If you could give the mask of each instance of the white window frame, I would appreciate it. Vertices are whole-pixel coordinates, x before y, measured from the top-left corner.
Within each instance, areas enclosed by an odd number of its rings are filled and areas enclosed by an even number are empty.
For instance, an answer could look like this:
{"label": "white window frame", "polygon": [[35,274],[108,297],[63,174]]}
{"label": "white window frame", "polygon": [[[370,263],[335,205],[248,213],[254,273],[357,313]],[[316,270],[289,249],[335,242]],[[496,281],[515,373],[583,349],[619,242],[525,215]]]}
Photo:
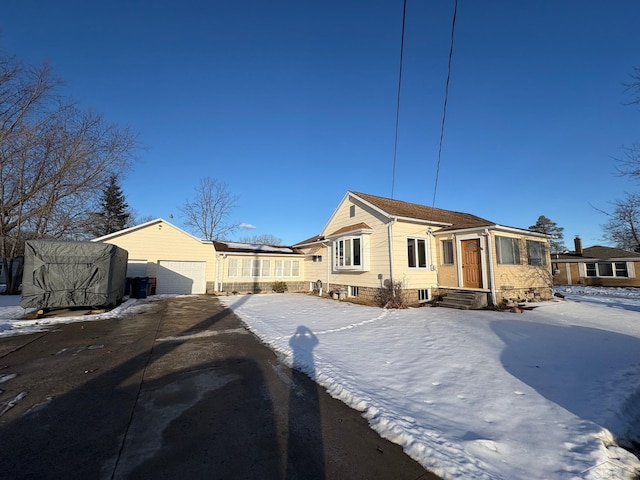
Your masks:
{"label": "white window frame", "polygon": [[234,258],[230,258],[228,264],[228,277],[231,278],[236,278],[238,275],[238,259]]}
{"label": "white window frame", "polygon": [[244,278],[251,278],[252,270],[253,266],[252,263],[252,259],[243,259],[242,264],[241,277]]}
{"label": "white window frame", "polygon": [[[455,265],[455,252],[454,241],[451,239],[445,239],[441,241],[442,261],[442,265]],[[445,244],[450,245],[450,251],[451,261],[447,263],[447,249],[445,248]]]}
{"label": "white window frame", "polygon": [[[628,262],[604,261],[597,261],[595,262],[585,262],[584,267],[585,277],[590,278],[631,278],[629,268]],[[601,275],[601,269],[600,265],[606,265],[610,266],[612,271],[612,275]],[[618,269],[617,264],[623,264],[624,266],[625,275],[618,275]],[[589,272],[590,270],[594,271],[596,275],[590,275]],[[594,265],[593,269],[589,269],[589,265]]]}
{"label": "white window frame", "polygon": [[[496,262],[500,265],[520,265],[522,264],[520,248],[520,238],[500,235],[495,235],[496,249]],[[506,242],[510,243],[510,246],[513,251],[507,252],[503,252],[503,247],[502,242]],[[514,262],[509,261],[505,261],[504,256],[505,258],[506,253],[510,253],[514,258]]]}
{"label": "white window frame", "polygon": [[[546,242],[539,241],[527,239],[526,241],[527,257],[527,261],[529,266],[546,266],[547,264]],[[532,257],[532,253],[540,253],[540,258],[533,256]],[[534,250],[539,248],[539,252],[535,252]]]}
{"label": "white window frame", "polygon": [[[343,270],[360,271],[364,270],[365,263],[364,252],[364,238],[360,235],[356,235],[354,236],[344,236],[336,239],[333,243],[334,254],[333,257],[333,268],[338,271]],[[356,241],[358,245],[356,253]]]}
{"label": "white window frame", "polygon": [[[407,264],[408,268],[425,269],[429,268],[429,264],[428,245],[429,240],[427,238],[419,237],[407,237]],[[420,257],[420,247],[422,244],[424,259],[423,265]],[[413,242],[413,254],[411,259],[410,257],[410,251],[409,251],[411,242]],[[411,264],[411,260],[413,260],[413,267]]]}
{"label": "white window frame", "polygon": [[431,289],[425,288],[421,289],[418,289],[418,302],[421,303],[425,303],[431,300]]}
{"label": "white window frame", "polygon": [[274,260],[273,275],[275,278],[300,277],[300,260],[282,259]]}

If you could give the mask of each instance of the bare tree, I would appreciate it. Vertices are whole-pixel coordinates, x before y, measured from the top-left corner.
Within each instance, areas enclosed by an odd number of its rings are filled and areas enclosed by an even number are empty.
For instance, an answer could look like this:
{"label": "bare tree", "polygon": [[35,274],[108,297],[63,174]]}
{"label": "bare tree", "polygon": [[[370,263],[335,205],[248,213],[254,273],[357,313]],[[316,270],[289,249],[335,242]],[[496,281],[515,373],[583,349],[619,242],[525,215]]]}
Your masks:
{"label": "bare tree", "polygon": [[206,177],[200,180],[199,185],[195,189],[196,193],[194,198],[187,200],[181,210],[185,216],[184,224],[200,234],[205,240],[216,240],[230,234],[237,229],[237,225],[228,222],[229,216],[236,207],[238,197],[230,193],[225,183]]}
{"label": "bare tree", "polygon": [[603,227],[605,234],[605,238],[621,249],[632,251],[640,251],[640,194],[627,194],[624,200],[616,200],[614,203],[614,209],[611,213],[601,212],[608,215],[609,221]]}
{"label": "bare tree", "polygon": [[282,245],[282,239],[274,235],[270,234],[260,234],[249,237],[249,236],[240,237],[237,242],[246,243],[264,245],[278,246]]}
{"label": "bare tree", "polygon": [[10,57],[0,55],[0,254],[7,277],[7,293],[17,293],[21,272],[11,267],[12,259],[23,254],[24,240],[31,238],[55,238],[81,236],[85,231],[89,211],[88,207],[100,192],[103,181],[112,173],[123,171],[130,163],[135,145],[135,138],[129,131],[108,123],[99,115],[91,112],[83,112],[57,95],[55,91],[59,84],[46,66],[38,69],[27,66]]}
{"label": "bare tree", "polygon": [[[623,157],[618,159],[618,171],[623,175],[630,176],[637,179],[640,179],[640,143],[634,143],[629,146],[623,148]],[[629,91],[633,99],[627,104],[631,105],[640,104],[640,67],[635,67],[630,75],[630,81],[624,84],[628,93]]]}

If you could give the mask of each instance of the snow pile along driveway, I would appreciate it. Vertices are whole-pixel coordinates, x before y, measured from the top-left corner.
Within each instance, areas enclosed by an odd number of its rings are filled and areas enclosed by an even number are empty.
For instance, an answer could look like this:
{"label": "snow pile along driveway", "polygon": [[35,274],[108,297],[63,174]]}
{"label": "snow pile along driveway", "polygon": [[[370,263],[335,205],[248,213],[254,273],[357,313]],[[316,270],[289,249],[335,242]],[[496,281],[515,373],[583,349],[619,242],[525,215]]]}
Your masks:
{"label": "snow pile along driveway", "polygon": [[[599,302],[583,300],[584,292],[566,292],[569,301],[540,303],[537,309],[520,314],[485,311],[461,311],[429,307],[404,310],[384,310],[297,294],[281,294],[220,297],[222,302],[236,312],[253,332],[288,361],[306,372],[335,397],[362,412],[376,431],[400,445],[412,457],[443,478],[497,478],[508,479],[557,478],[630,479],[640,472],[640,460],[616,445],[616,441],[639,442],[638,427],[640,411],[640,300],[637,295],[621,295]],[[300,341],[300,333],[306,334],[306,341]]]}

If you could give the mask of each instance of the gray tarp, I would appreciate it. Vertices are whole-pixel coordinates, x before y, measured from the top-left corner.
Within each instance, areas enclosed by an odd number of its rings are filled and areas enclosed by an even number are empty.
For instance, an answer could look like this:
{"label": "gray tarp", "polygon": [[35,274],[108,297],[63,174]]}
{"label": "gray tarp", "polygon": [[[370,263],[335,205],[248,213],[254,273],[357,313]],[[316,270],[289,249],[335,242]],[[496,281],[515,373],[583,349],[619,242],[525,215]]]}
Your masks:
{"label": "gray tarp", "polygon": [[117,304],[124,296],[128,255],[127,251],[111,244],[82,241],[28,240],[25,245],[24,267],[21,306],[25,308],[57,308],[85,306],[89,307],[112,306]]}

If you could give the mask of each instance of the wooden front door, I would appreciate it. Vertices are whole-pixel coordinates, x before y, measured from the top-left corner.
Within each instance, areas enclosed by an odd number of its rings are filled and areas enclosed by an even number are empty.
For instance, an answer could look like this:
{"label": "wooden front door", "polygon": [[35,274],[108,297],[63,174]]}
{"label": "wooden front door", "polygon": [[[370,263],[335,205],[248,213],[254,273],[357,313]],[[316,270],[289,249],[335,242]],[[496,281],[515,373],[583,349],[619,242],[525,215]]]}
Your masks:
{"label": "wooden front door", "polygon": [[470,240],[461,240],[462,260],[463,287],[474,288],[482,288],[482,282],[481,256],[480,243],[480,239],[474,239]]}

